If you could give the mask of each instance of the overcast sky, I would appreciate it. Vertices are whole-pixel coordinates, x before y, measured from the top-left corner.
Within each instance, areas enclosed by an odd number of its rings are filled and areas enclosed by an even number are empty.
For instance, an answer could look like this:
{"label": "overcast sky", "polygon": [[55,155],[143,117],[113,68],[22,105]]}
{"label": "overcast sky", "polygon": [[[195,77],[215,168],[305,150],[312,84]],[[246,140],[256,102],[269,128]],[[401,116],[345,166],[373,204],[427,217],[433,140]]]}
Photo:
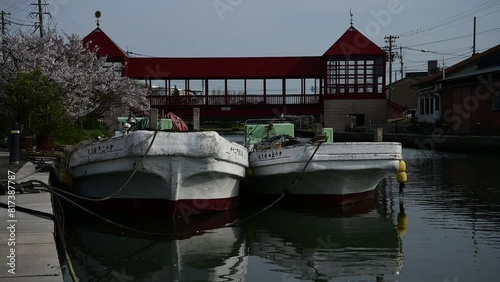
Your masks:
{"label": "overcast sky", "polygon": [[[94,14],[96,10],[102,11],[101,27],[122,49],[139,54],[164,57],[235,56],[320,56],[348,29],[350,20],[349,9],[354,15],[354,26],[381,47],[385,46],[384,37],[391,35],[400,35],[395,44],[403,46],[403,60],[406,71],[425,70],[427,59],[443,60],[440,55],[423,53],[418,50],[426,49],[444,54],[447,66],[469,57],[472,52],[473,17],[477,15],[477,50],[482,51],[500,43],[500,0],[305,0],[152,0],[142,1],[120,0],[41,0],[47,4],[43,10],[51,15],[44,15],[45,24],[60,31],[85,36],[96,27]],[[18,24],[29,25],[38,20],[28,14],[37,11],[36,0],[0,0],[0,9],[10,13],[6,18],[12,22],[7,27],[7,32],[16,32],[21,28],[26,31],[34,29],[28,26],[22,27]],[[399,59],[393,68],[400,70]]]}

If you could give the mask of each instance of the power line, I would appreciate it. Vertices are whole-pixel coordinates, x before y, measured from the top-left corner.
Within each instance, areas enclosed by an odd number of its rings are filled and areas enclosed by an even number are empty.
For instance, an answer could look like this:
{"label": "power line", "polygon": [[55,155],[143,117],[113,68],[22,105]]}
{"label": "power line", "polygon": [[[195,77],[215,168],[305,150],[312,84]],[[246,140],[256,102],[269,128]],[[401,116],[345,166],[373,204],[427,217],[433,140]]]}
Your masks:
{"label": "power line", "polygon": [[27,9],[30,5],[25,2],[29,1],[30,0],[20,1],[16,1],[16,2],[12,4],[8,3],[5,1],[0,0],[0,2],[4,3],[9,6],[5,8],[5,11],[9,12],[11,14],[18,14],[22,12],[27,10]]}
{"label": "power line", "polygon": [[10,23],[15,25],[26,26],[32,26],[36,24],[36,22],[28,22],[25,18],[25,20],[20,19],[9,16],[7,16],[6,19],[6,21]]}
{"label": "power line", "polygon": [[4,8],[6,9],[4,10],[9,10],[10,12],[15,10],[18,9],[24,5],[26,5],[26,1],[28,0],[25,0],[25,2],[19,1],[17,1],[13,3],[8,3],[8,1],[2,0],[0,0],[1,3],[3,3],[9,7]]}
{"label": "power line", "polygon": [[23,20],[15,17],[12,17],[10,13],[6,16],[8,19],[9,19],[17,21],[21,21]]}
{"label": "power line", "polygon": [[32,27],[34,23],[26,23],[28,24],[24,23],[17,22],[10,20],[5,21],[10,24],[15,24],[13,25],[21,26]]}
{"label": "power line", "polygon": [[59,8],[65,15],[68,18],[78,27],[84,32],[86,31],[77,23],[76,22],[72,17],[70,17],[68,13],[63,9],[62,4]]}
{"label": "power line", "polygon": [[424,26],[404,33],[399,34],[400,37],[408,37],[433,30],[438,28],[456,24],[461,21],[475,14],[483,11],[500,4],[500,1],[496,0],[492,0],[488,2],[480,5],[479,5],[474,8],[468,10],[446,19],[439,21],[435,23]]}
{"label": "power line", "polygon": [[[472,34],[466,34],[468,35],[459,36],[446,39],[445,39],[434,41],[423,43],[407,46],[410,47],[414,47],[418,46],[429,45],[437,43],[449,41],[463,38],[468,37],[474,35]],[[496,29],[492,29],[476,33],[476,35],[478,35],[482,34],[496,31],[500,31],[500,28],[494,28]]]}
{"label": "power line", "polygon": [[[27,21],[27,20],[30,16],[30,14],[27,14],[24,20],[20,21],[23,23]],[[18,25],[18,26],[15,32],[17,32],[21,29],[22,25]],[[31,25],[29,26],[33,27],[33,25]]]}
{"label": "power line", "polygon": [[458,20],[449,24],[445,26],[439,27],[434,30],[423,33],[421,36],[411,38],[403,41],[404,42],[408,42],[412,41],[417,40],[430,35],[437,32],[448,31],[449,31],[449,29],[453,27],[457,27],[460,25],[467,23],[473,19],[469,18],[464,18],[459,20]]}

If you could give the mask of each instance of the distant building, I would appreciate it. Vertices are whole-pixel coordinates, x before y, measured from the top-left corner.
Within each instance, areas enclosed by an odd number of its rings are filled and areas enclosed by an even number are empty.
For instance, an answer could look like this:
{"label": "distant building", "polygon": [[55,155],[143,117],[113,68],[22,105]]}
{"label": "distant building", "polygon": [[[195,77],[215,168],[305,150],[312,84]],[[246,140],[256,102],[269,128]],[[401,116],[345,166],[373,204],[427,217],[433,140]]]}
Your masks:
{"label": "distant building", "polygon": [[418,121],[445,124],[448,131],[455,134],[477,134],[500,135],[500,45],[475,55],[450,67],[445,70],[445,79],[442,78],[442,72],[436,73],[425,78],[413,85],[417,92],[417,109]]}
{"label": "distant building", "polygon": [[392,87],[392,101],[398,104],[407,109],[416,109],[417,105],[417,90],[413,89],[411,86],[418,82],[428,75],[428,72],[408,72],[404,78],[392,83],[392,86],[386,86],[388,87]]}

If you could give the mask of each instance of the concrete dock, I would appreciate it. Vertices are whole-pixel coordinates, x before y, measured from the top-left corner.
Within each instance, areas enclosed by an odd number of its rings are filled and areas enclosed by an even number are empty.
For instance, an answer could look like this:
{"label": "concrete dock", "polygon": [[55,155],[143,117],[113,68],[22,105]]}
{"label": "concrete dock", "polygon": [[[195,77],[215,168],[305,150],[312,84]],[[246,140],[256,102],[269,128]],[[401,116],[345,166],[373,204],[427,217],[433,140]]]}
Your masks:
{"label": "concrete dock", "polygon": [[[29,194],[15,194],[15,198],[8,199],[8,195],[0,195],[0,202],[15,208],[10,210],[0,207],[0,261],[0,281],[9,281],[28,282],[33,281],[48,282],[63,281],[63,277],[56,247],[54,234],[55,230],[53,221],[19,211],[14,207],[22,207],[53,214],[51,198],[48,192]],[[49,172],[35,172],[35,165],[28,161],[15,173],[15,181],[22,182],[32,179],[36,179],[48,183]],[[7,176],[9,152],[0,152],[0,165],[2,169],[1,177],[2,182]]]}

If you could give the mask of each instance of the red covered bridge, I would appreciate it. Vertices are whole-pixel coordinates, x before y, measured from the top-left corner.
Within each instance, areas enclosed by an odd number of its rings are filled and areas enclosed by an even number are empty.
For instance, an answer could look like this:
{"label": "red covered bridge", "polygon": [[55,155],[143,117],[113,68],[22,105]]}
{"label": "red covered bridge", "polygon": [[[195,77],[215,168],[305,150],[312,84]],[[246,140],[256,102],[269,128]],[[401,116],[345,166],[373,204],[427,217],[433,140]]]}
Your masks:
{"label": "red covered bridge", "polygon": [[99,47],[98,55],[107,56],[107,62],[122,65],[122,75],[144,81],[151,91],[149,98],[152,106],[159,109],[162,114],[171,111],[184,118],[190,119],[194,107],[200,108],[201,118],[205,120],[268,117],[275,117],[283,113],[293,115],[313,115],[327,126],[339,131],[344,129],[346,115],[355,115],[359,126],[366,122],[381,123],[385,121],[387,111],[385,90],[385,71],[386,53],[355,28],[351,26],[323,55],[315,57],[235,57],[213,58],[177,58],[131,57],[113,42],[101,29],[97,28],[84,38],[84,43]]}

